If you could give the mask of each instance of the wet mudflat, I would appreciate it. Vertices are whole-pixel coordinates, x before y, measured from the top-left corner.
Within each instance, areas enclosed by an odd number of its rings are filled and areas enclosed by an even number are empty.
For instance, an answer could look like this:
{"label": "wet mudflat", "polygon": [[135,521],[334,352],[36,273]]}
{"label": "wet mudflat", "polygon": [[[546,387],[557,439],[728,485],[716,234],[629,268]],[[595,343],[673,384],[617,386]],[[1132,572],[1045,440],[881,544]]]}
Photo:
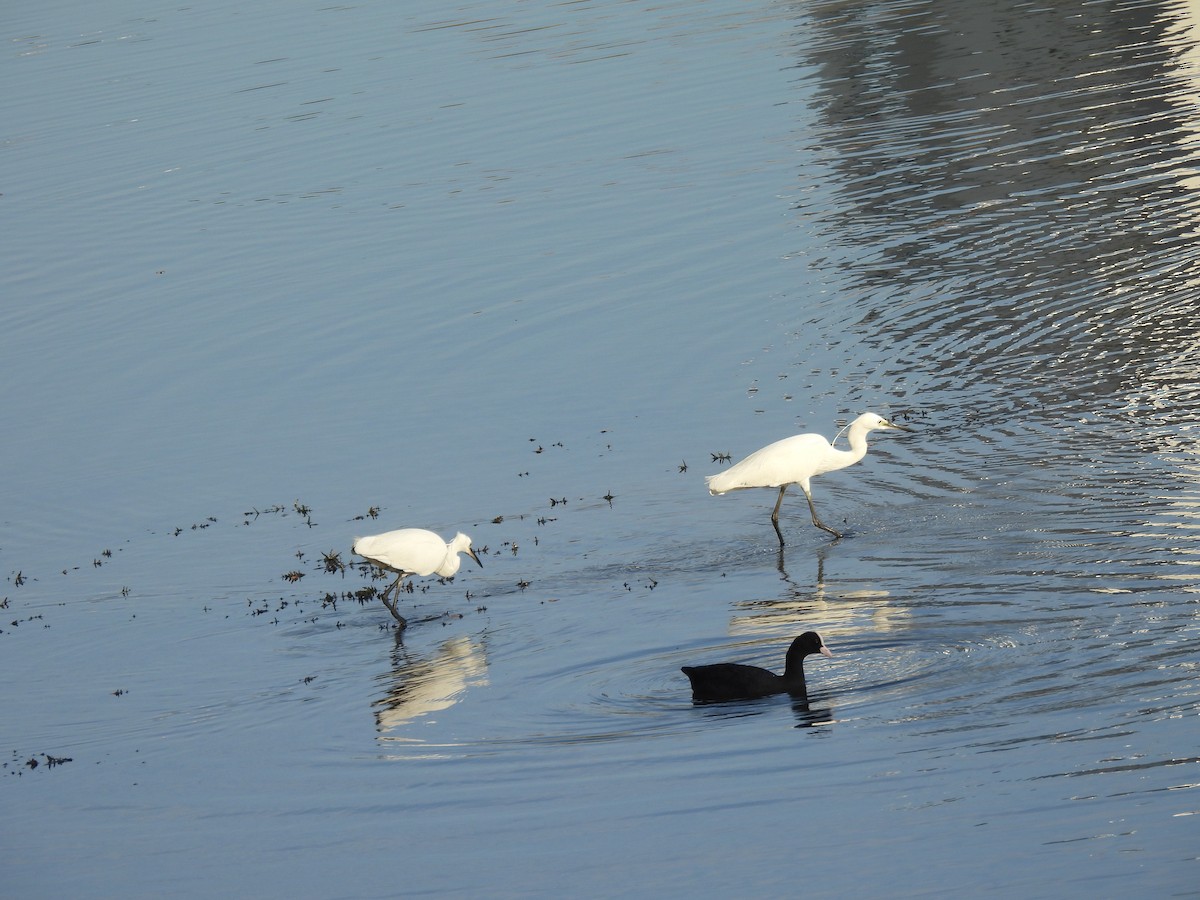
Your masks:
{"label": "wet mudflat", "polygon": [[[1199,796],[1196,356],[1196,23],[1181,3],[991,10],[991,5],[498,4],[325,7],[47,7],[18,15],[3,60],[7,221],[0,312],[5,488],[0,523],[4,835],[6,890],[18,896],[162,896],[664,895],[917,894],[1187,894],[1195,883]],[[874,434],[865,461],[813,481],[816,504],[841,541],[814,528],[798,491],[783,501],[781,552],[770,522],[774,491],[708,497],[702,478],[781,436],[837,429],[865,409],[911,424],[912,434]],[[399,594],[405,634],[372,593],[388,583],[352,563],[353,538],[409,525],[470,534],[484,564]],[[739,660],[777,670],[793,636],[817,629],[835,654],[806,662],[809,697],[694,706],[680,666]]]}

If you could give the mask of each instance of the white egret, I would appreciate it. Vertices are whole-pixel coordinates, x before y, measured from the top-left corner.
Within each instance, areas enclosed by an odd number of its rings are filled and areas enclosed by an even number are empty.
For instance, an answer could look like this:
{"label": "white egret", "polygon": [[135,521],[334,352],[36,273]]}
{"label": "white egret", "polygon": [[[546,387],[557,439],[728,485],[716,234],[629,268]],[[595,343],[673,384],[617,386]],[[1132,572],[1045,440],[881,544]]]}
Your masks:
{"label": "white egret", "polygon": [[[384,604],[403,629],[407,622],[397,611],[398,593],[404,580],[412,576],[424,576],[435,574],[443,578],[452,578],[458,571],[461,563],[459,553],[465,553],[482,567],[482,562],[471,547],[471,539],[459,531],[452,541],[446,542],[437,533],[424,529],[406,528],[371,536],[356,538],[351,551],[380,568],[397,573],[397,578],[380,596]],[[397,593],[391,604],[386,596],[393,591]]]}
{"label": "white egret", "polygon": [[867,452],[866,433],[876,429],[911,430],[868,411],[856,418],[848,428],[849,450],[838,450],[820,434],[808,433],[789,437],[763,447],[723,472],[705,478],[711,495],[749,488],[779,487],[779,495],[772,514],[772,521],[782,546],[784,542],[778,523],[779,510],[788,485],[798,484],[806,496],[814,525],[840,538],[842,534],[821,522],[816,512],[811,493],[810,481],[812,477],[847,467],[861,460]]}
{"label": "white egret", "polygon": [[782,676],[760,667],[734,663],[724,663],[682,668],[682,672],[688,677],[692,687],[693,699],[698,702],[713,702],[744,699],[752,699],[786,692],[795,697],[806,697],[806,686],[803,664],[805,656],[818,652],[832,659],[832,654],[817,632],[808,631],[794,639],[786,655],[785,670]]}

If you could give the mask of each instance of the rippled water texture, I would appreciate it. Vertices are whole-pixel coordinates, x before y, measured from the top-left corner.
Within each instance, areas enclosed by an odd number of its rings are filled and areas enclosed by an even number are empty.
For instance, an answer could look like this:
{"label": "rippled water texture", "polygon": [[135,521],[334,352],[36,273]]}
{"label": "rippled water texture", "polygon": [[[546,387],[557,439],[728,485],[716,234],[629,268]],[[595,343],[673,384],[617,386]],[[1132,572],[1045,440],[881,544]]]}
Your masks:
{"label": "rippled water texture", "polygon": [[[5,47],[0,332],[3,419],[0,620],[4,890],[13,896],[964,896],[1191,896],[1200,880],[1200,634],[1197,157],[1200,20],[1186,3],[680,3],[369,3],[357,6],[44,4],[11,14]],[[813,481],[817,510],[847,537],[830,542],[794,488],[783,502],[781,549],[769,520],[774,490],[708,497],[702,476],[798,429],[832,435],[867,408],[914,429],[874,433],[864,462]],[[401,638],[371,590],[385,584],[349,556],[353,537],[405,526],[469,531],[482,558],[448,583],[418,578],[399,604],[415,623]],[[780,670],[791,638],[817,629],[835,655],[806,661],[809,696],[694,706],[679,666],[736,660]]]}

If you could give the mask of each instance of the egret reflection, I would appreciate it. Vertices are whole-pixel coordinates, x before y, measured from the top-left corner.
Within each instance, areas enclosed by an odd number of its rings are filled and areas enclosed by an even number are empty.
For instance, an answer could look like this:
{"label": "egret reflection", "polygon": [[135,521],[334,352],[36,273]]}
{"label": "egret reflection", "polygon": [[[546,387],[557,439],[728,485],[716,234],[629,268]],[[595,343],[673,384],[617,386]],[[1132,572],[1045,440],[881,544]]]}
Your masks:
{"label": "egret reflection", "polygon": [[[911,610],[906,606],[897,605],[889,590],[866,583],[825,578],[825,566],[831,544],[826,543],[815,546],[813,553],[816,562],[813,582],[795,580],[781,568],[786,588],[779,596],[737,600],[731,603],[735,613],[730,620],[729,632],[732,636],[747,637],[794,632],[819,622],[823,630],[842,635],[863,631],[880,632],[911,625]],[[793,555],[793,568],[813,569],[801,565]]]}
{"label": "egret reflection", "polygon": [[406,656],[391,673],[392,686],[385,697],[374,704],[378,731],[385,734],[417,719],[453,707],[469,688],[488,684],[486,655],[484,645],[465,636],[445,641],[429,658],[413,659],[402,648],[398,650]]}

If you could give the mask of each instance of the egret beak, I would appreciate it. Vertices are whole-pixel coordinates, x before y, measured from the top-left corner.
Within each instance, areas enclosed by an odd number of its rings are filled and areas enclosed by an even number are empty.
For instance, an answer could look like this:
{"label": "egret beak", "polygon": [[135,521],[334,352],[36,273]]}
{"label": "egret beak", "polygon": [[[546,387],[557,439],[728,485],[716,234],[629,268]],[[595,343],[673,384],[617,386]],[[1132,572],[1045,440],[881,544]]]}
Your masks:
{"label": "egret beak", "polygon": [[886,427],[900,430],[908,432],[915,430],[908,426],[902,425],[889,420],[884,423]]}
{"label": "egret beak", "polygon": [[824,656],[828,658],[832,658],[834,656],[827,646],[822,645],[819,652]]}
{"label": "egret beak", "polygon": [[482,563],[481,561],[472,548],[468,548],[466,551],[469,556],[482,568]]}

